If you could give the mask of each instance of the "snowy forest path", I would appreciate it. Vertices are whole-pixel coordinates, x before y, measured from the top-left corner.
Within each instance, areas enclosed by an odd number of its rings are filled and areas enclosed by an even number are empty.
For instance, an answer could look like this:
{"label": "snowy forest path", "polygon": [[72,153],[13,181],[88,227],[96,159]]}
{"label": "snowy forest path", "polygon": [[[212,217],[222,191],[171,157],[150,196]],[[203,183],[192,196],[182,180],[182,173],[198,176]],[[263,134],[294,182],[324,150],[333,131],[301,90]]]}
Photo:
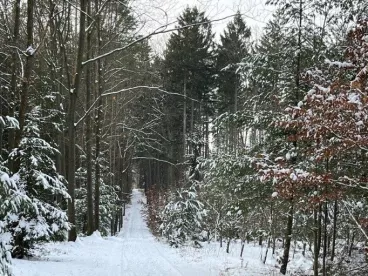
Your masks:
{"label": "snowy forest path", "polygon": [[156,276],[175,276],[196,275],[201,268],[188,268],[188,263],[167,245],[158,242],[149,230],[145,221],[143,211],[143,203],[145,199],[142,193],[135,188],[132,193],[132,200],[131,205],[127,210],[122,232],[118,235],[123,239],[121,275],[128,276],[143,276],[147,275]]}
{"label": "snowy forest path", "polygon": [[223,268],[223,264],[213,257],[208,262],[201,262],[203,252],[190,247],[181,249],[171,248],[168,244],[158,241],[149,230],[145,220],[143,211],[145,198],[140,190],[133,189],[131,204],[127,206],[123,228],[117,236],[101,237],[100,232],[95,232],[91,236],[79,237],[76,242],[51,242],[41,245],[35,252],[35,257],[29,259],[13,260],[15,276],[132,276],[191,276],[195,275],[208,276],[219,276],[219,263]]}

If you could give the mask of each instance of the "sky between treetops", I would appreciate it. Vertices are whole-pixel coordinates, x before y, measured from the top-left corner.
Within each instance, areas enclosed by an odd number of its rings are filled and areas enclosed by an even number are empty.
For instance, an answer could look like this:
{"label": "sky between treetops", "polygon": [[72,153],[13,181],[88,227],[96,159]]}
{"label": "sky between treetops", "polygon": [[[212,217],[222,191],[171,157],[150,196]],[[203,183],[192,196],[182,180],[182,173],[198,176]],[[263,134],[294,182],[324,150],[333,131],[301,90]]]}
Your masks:
{"label": "sky between treetops", "polygon": [[[160,26],[170,23],[175,22],[177,18],[187,6],[197,6],[201,11],[205,11],[206,16],[211,20],[221,19],[227,17],[226,19],[219,21],[213,22],[213,30],[216,34],[217,40],[228,22],[232,19],[230,16],[240,10],[248,26],[252,27],[252,38],[255,39],[259,38],[262,32],[262,29],[270,18],[272,11],[272,7],[265,5],[266,0],[133,0],[131,4],[135,13],[141,24],[138,32],[142,34],[147,34]],[[158,53],[162,53],[169,34],[155,36],[151,40],[151,44],[154,51]],[[173,23],[172,27],[176,25]]]}

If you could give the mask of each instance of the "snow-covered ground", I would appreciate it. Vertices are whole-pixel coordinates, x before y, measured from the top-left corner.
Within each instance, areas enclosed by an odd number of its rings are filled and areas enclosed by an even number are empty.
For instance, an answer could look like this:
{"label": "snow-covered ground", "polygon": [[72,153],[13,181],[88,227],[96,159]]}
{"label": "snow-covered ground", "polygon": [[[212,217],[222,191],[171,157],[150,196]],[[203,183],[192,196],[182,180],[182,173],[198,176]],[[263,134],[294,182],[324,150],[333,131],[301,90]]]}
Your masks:
{"label": "snow-covered ground", "polygon": [[[157,240],[150,232],[145,222],[142,202],[144,198],[140,190],[133,190],[131,206],[127,208],[123,230],[117,237],[102,238],[98,232],[88,237],[79,238],[75,243],[71,242],[51,243],[42,246],[33,259],[29,260],[13,260],[15,276],[66,276],[70,275],[81,276],[173,276],[180,275],[185,276],[246,275],[250,276],[263,275],[278,275],[275,258],[270,253],[265,266],[261,261],[261,257],[266,250],[254,245],[246,245],[242,260],[239,256],[240,250],[240,244],[231,244],[229,255],[225,252],[225,248],[220,248],[218,243],[203,243],[203,248],[197,249],[192,247],[172,248],[168,245]],[[307,264],[305,259],[297,258],[290,264],[295,267],[300,263],[303,268]]]}

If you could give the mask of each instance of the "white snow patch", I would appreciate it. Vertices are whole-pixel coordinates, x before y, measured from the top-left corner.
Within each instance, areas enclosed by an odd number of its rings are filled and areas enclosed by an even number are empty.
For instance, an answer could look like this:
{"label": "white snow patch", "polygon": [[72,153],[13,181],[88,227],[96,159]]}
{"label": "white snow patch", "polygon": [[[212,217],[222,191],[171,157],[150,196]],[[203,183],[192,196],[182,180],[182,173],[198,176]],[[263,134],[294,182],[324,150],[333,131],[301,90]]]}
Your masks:
{"label": "white snow patch", "polygon": [[327,64],[330,66],[336,66],[340,68],[349,68],[354,67],[354,64],[353,64],[349,62],[343,62],[335,61],[331,61],[328,59],[326,59],[325,62]]}

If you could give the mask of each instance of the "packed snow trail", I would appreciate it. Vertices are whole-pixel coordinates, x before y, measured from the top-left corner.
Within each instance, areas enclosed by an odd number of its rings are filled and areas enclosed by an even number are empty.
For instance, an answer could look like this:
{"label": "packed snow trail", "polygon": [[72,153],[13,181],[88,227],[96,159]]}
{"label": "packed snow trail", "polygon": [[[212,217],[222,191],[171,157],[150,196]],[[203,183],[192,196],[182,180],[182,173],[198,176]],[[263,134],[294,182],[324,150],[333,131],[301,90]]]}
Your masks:
{"label": "packed snow trail", "polygon": [[196,275],[204,275],[208,274],[202,268],[195,265],[190,266],[185,260],[175,254],[176,252],[172,250],[165,244],[156,241],[154,237],[149,230],[145,221],[142,215],[142,203],[144,198],[141,192],[137,190],[133,190],[132,195],[132,204],[129,210],[127,219],[122,232],[123,243],[122,260],[121,275],[132,276],[172,276],[181,275],[185,276]]}
{"label": "packed snow trail", "polygon": [[127,208],[122,231],[115,237],[102,238],[100,234],[96,232],[91,236],[78,238],[76,242],[49,243],[40,247],[35,253],[35,257],[29,260],[13,260],[13,269],[16,276],[136,276],[175,276],[180,275],[185,276],[198,275],[218,275],[218,273],[214,274],[210,274],[211,269],[204,269],[200,264],[196,263],[189,264],[180,256],[176,250],[163,243],[158,242],[149,230],[143,217],[142,203],[145,199],[142,193],[138,190],[134,189],[132,193],[131,205]]}
{"label": "packed snow trail", "polygon": [[190,246],[185,246],[181,248],[173,248],[163,242],[158,241],[149,230],[144,218],[143,205],[145,198],[141,191],[134,189],[132,193],[131,204],[127,208],[122,231],[115,237],[102,238],[98,231],[87,237],[79,237],[76,242],[58,242],[41,245],[35,252],[35,257],[29,260],[13,260],[15,276],[197,276],[217,276],[221,275],[236,276],[245,275],[249,276],[272,275],[278,275],[277,273],[271,274],[270,272],[275,263],[275,259],[270,259],[270,265],[263,265],[259,257],[262,250],[257,246],[247,245],[244,251],[243,259],[239,259],[240,243],[232,244],[229,254],[225,253],[225,248],[220,248],[218,242],[203,243],[203,249],[197,249]]}

